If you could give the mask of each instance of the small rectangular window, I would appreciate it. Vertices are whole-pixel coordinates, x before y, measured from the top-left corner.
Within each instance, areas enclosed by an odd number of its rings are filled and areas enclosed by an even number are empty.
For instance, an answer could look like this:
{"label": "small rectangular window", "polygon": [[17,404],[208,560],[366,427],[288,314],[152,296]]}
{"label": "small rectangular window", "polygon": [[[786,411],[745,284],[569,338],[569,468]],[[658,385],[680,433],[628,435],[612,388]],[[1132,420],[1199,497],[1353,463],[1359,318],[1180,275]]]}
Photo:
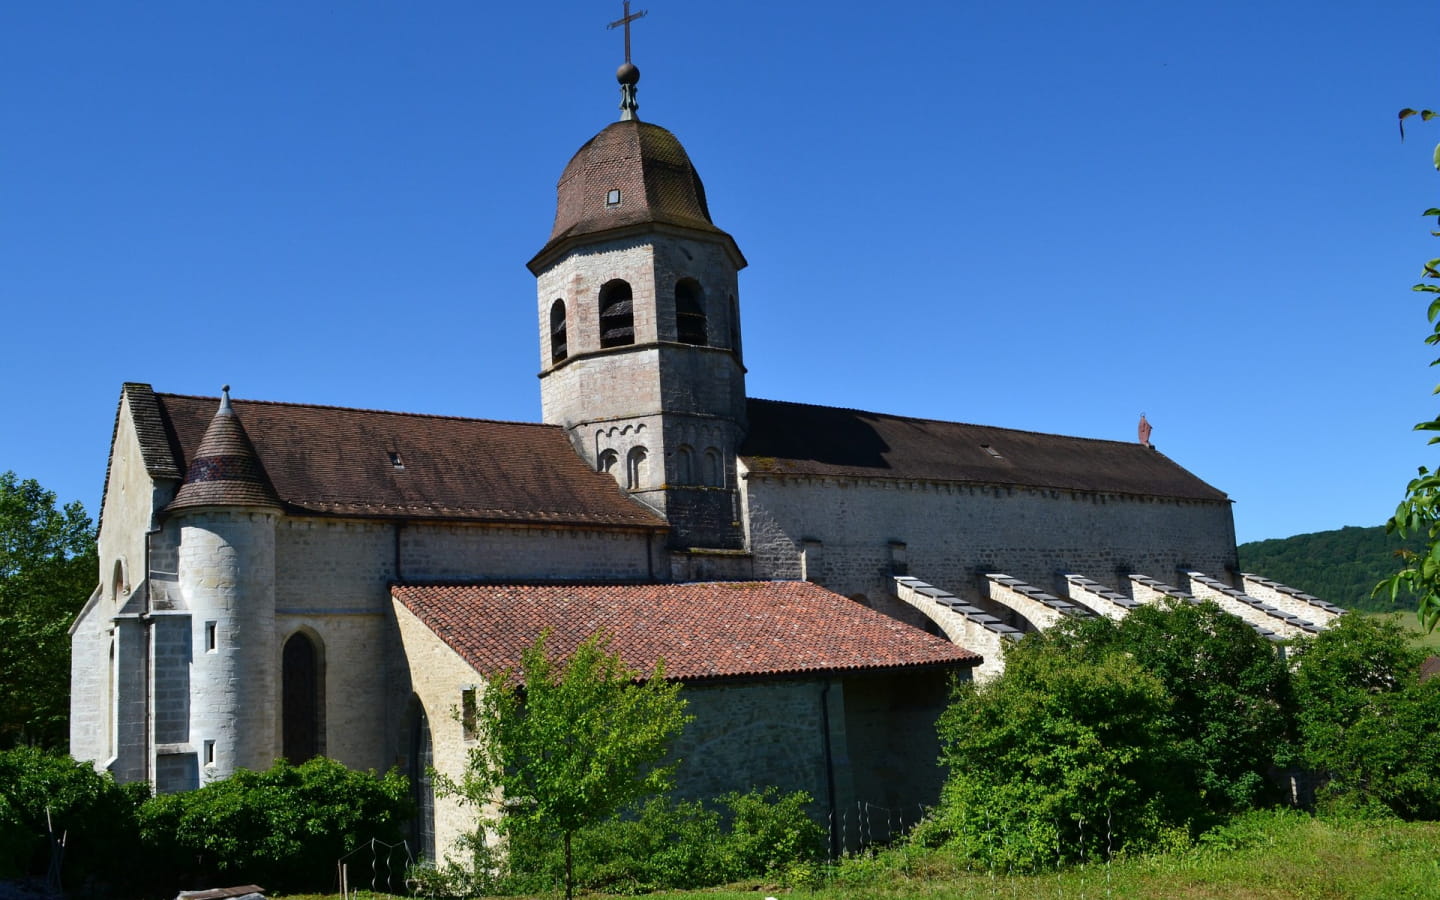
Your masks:
{"label": "small rectangular window", "polygon": [[211,621],[205,623],[205,650],[208,652],[216,652],[218,644],[218,627],[217,622]]}
{"label": "small rectangular window", "polygon": [[462,689],[461,717],[463,740],[472,741],[478,738],[477,721],[477,694],[475,686]]}
{"label": "small rectangular window", "polygon": [[611,207],[619,205],[621,200],[621,192],[617,189],[612,189],[608,191],[606,198],[606,205]]}
{"label": "small rectangular window", "polygon": [[205,740],[203,747],[203,764],[206,766],[213,766],[215,763],[215,740]]}

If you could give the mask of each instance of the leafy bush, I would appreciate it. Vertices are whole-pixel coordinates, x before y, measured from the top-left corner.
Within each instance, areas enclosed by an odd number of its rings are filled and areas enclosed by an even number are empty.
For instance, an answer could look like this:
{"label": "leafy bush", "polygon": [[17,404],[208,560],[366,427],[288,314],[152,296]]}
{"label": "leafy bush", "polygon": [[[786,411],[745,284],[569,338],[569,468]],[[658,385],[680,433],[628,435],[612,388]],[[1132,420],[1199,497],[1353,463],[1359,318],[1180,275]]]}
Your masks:
{"label": "leafy bush", "polygon": [[[781,795],[775,788],[741,794],[731,793],[718,799],[719,810],[693,801],[676,801],[666,795],[652,799],[620,816],[575,832],[572,847],[576,885],[593,890],[629,893],[710,886],[746,878],[765,878],[784,883],[810,881],[824,855],[824,832],[807,813],[812,799],[803,792]],[[524,893],[543,892],[564,881],[564,850],[546,832],[521,826],[508,831],[506,875],[495,889]]]}
{"label": "leafy bush", "polygon": [[1114,853],[1148,849],[1167,840],[1172,830],[1188,828],[1193,806],[1183,788],[1183,756],[1168,727],[1173,704],[1160,680],[1123,653],[1108,653],[1093,661],[1078,649],[1028,638],[1008,656],[1005,674],[986,685],[959,684],[955,700],[941,718],[942,761],[951,769],[938,810],[917,830],[918,841],[945,845],[975,865],[989,869],[1032,871],[1067,862],[1104,858]]}
{"label": "leafy bush", "polygon": [[1184,762],[1180,776],[1209,815],[1224,816],[1271,799],[1274,789],[1267,774],[1290,729],[1291,698],[1285,661],[1274,645],[1243,621],[1211,603],[1194,604],[1170,601],[1139,607],[1119,622],[1101,618],[1068,621],[1017,652],[1044,653],[1048,644],[1077,651],[1093,662],[1112,652],[1124,654],[1160,681],[1172,703],[1165,722]]}
{"label": "leafy bush", "polygon": [[1422,654],[1410,646],[1406,635],[1397,623],[1349,614],[1319,636],[1296,643],[1295,652],[1298,661],[1294,680],[1298,711],[1301,762],[1328,778],[1319,796],[1325,805],[1351,812],[1399,816],[1407,820],[1440,818],[1440,744],[1434,737],[1440,730],[1440,679],[1420,684],[1417,671]]}
{"label": "leafy bush", "polygon": [[394,769],[382,777],[351,771],[331,759],[315,758],[297,767],[281,761],[265,772],[237,771],[232,777],[189,792],[158,796],[141,810],[141,836],[158,869],[190,878],[218,878],[231,882],[255,882],[273,891],[328,887],[333,883],[335,862],[349,850],[373,838],[389,842],[399,841],[410,812],[408,780]]}
{"label": "leafy bush", "polygon": [[136,809],[148,792],[144,785],[118,786],[108,774],[98,773],[90,764],[77,762],[70,757],[29,747],[0,752],[0,878],[45,873],[49,857],[49,829],[66,837],[64,883],[73,885],[83,878],[92,877],[114,883],[124,883],[125,861],[133,858],[137,848]]}

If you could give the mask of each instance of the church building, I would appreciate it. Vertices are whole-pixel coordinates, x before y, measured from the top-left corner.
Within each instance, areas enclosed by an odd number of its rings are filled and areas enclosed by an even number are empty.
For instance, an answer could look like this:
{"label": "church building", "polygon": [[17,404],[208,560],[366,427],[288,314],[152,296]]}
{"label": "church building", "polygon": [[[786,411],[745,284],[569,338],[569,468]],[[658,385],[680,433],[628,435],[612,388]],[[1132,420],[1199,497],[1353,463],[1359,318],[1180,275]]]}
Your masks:
{"label": "church building", "polygon": [[355,768],[406,767],[421,807],[416,836],[429,858],[442,855],[475,815],[432,795],[429,767],[458,776],[474,736],[465,715],[490,674],[514,665],[543,630],[560,653],[599,630],[632,668],[648,670],[663,657],[667,677],[683,681],[696,720],[679,742],[681,796],[699,797],[769,785],[810,792],[819,816],[866,825],[874,838],[936,800],[941,780],[934,726],[951,682],[995,670],[1005,642],[1065,615],[1113,614],[1166,593],[1212,596],[1253,612],[1275,633],[1316,628],[1328,613],[1319,600],[1238,574],[1230,500],[1152,447],[753,398],[746,391],[738,273],[747,263],[735,239],[712,221],[701,178],[674,134],[637,117],[637,67],[620,67],[621,117],[583,144],[560,175],[554,228],[534,257],[542,424],[247,400],[162,393],[141,382],[122,385],[113,429],[99,535],[100,583],[73,625],[72,753],[126,781],[148,781],[158,792],[191,789],[236,771],[325,754]]}

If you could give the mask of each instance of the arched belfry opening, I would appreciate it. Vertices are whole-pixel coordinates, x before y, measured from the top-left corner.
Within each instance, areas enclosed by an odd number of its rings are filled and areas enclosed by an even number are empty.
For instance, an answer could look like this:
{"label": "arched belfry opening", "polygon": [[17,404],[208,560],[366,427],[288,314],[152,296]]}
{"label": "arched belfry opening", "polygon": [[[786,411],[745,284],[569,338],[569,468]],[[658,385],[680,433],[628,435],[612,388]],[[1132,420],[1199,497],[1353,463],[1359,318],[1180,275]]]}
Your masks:
{"label": "arched belfry opening", "polygon": [[551,365],[557,364],[565,360],[568,355],[568,347],[565,303],[562,299],[558,299],[551,305],[549,320],[549,325],[551,356]]}
{"label": "arched belfry opening", "polygon": [[282,653],[282,753],[286,760],[297,765],[324,753],[323,732],[323,669],[321,655],[317,642],[304,632],[296,632],[285,642]]}
{"label": "arched belfry opening", "polygon": [[677,329],[678,342],[698,346],[706,346],[708,342],[708,331],[703,289],[694,278],[684,278],[677,283],[675,289],[675,306]]}
{"label": "arched belfry opening", "polygon": [[628,282],[616,278],[601,286],[599,297],[600,347],[605,348],[629,345],[635,342],[632,289]]}

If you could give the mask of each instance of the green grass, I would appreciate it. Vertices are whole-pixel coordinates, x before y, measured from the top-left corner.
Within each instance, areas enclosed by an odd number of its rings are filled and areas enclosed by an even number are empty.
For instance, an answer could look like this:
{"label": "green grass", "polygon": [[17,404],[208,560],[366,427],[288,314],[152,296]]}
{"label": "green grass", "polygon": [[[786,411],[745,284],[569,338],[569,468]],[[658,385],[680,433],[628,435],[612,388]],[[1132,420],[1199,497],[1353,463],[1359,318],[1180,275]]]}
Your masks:
{"label": "green grass", "polygon": [[[1262,812],[1243,817],[1196,848],[1166,855],[1090,865],[1057,873],[1027,876],[965,871],[941,851],[901,849],[846,863],[827,886],[813,890],[787,890],[759,882],[712,890],[647,895],[653,900],[758,900],[766,895],[801,900],[960,900],[964,898],[1164,898],[1170,900],[1198,900],[1354,898],[1358,900],[1398,900],[1402,898],[1440,898],[1440,823],[1371,822],[1317,819],[1296,812]],[[311,895],[290,900],[334,900],[338,898]],[[377,900],[381,895],[361,895],[368,900]]]}
{"label": "green grass", "polygon": [[1369,615],[1376,615],[1384,617],[1395,617],[1405,629],[1413,634],[1415,644],[1431,653],[1440,653],[1440,627],[1427,635],[1420,626],[1417,614],[1413,611],[1391,613],[1365,613]]}

